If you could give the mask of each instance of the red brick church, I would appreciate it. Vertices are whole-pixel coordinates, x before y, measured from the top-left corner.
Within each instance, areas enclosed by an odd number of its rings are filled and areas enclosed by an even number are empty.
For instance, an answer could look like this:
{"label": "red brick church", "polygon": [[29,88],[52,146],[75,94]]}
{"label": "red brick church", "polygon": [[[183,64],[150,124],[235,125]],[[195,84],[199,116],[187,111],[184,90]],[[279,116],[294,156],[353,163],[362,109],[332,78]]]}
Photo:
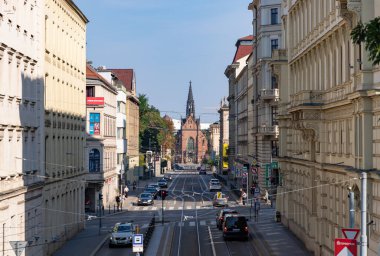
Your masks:
{"label": "red brick church", "polygon": [[177,132],[176,155],[176,163],[201,163],[207,152],[208,146],[207,140],[204,134],[202,133],[200,123],[200,118],[196,119],[195,116],[195,107],[192,90],[191,81],[190,83],[187,102],[186,109],[186,118],[181,118],[181,129]]}

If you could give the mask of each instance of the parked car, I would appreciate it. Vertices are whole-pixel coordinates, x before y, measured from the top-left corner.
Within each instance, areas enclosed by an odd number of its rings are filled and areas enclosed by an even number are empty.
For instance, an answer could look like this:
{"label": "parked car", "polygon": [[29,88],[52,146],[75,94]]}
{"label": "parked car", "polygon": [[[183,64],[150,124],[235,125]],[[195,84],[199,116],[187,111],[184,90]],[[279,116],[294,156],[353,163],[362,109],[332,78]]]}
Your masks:
{"label": "parked car", "polygon": [[164,179],[162,179],[158,181],[158,184],[160,188],[167,188],[168,186],[167,181]]}
{"label": "parked car", "polygon": [[207,171],[205,170],[201,170],[203,169],[199,170],[199,175],[206,175],[207,173]]}
{"label": "parked car", "polygon": [[223,224],[223,239],[226,240],[230,238],[235,239],[241,239],[248,240],[249,236],[248,226],[246,217],[242,215],[236,214],[226,214],[225,217]]}
{"label": "parked car", "polygon": [[135,226],[131,223],[116,223],[111,232],[111,234],[109,242],[109,247],[111,248],[115,246],[126,245],[126,246],[131,245],[132,245],[132,238],[135,231]]}
{"label": "parked car", "polygon": [[235,210],[226,208],[225,209],[221,209],[216,215],[216,225],[218,229],[222,230],[223,222],[224,224],[224,219],[226,214],[237,214],[239,213]]}
{"label": "parked car", "polygon": [[220,191],[221,189],[221,185],[218,179],[211,179],[209,183],[209,190],[212,191]]}
{"label": "parked car", "polygon": [[145,189],[143,193],[150,193],[154,199],[157,199],[157,196],[158,192],[156,188],[152,187],[149,187],[145,188]]}
{"label": "parked car", "polygon": [[228,197],[223,193],[219,192],[215,194],[213,198],[213,206],[228,206]]}
{"label": "parked car", "polygon": [[153,205],[154,203],[154,199],[151,193],[141,193],[138,197],[137,201],[137,205],[139,206],[142,205]]}

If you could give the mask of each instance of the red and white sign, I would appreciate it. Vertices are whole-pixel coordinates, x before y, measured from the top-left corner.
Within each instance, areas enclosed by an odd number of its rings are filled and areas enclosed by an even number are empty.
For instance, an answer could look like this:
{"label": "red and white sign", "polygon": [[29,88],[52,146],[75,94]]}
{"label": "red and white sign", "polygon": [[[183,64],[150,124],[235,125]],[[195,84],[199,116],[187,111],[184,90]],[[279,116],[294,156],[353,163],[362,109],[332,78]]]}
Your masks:
{"label": "red and white sign", "polygon": [[86,104],[89,105],[102,105],[103,107],[104,103],[104,97],[87,97],[86,100]]}
{"label": "red and white sign", "polygon": [[358,237],[360,230],[361,229],[354,229],[346,228],[342,228],[342,230],[344,237],[348,239],[352,239],[356,240],[357,236]]}
{"label": "red and white sign", "polygon": [[340,238],[336,238],[335,241],[335,251],[334,256],[357,256],[357,241],[353,239]]}

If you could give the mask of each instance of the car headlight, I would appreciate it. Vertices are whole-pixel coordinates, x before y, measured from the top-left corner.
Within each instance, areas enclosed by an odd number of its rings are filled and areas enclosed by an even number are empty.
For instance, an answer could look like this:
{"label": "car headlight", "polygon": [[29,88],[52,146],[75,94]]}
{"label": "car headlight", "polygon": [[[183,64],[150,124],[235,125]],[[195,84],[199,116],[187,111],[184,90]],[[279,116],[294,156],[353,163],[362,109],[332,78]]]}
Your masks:
{"label": "car headlight", "polygon": [[113,237],[111,235],[110,240],[113,240]]}

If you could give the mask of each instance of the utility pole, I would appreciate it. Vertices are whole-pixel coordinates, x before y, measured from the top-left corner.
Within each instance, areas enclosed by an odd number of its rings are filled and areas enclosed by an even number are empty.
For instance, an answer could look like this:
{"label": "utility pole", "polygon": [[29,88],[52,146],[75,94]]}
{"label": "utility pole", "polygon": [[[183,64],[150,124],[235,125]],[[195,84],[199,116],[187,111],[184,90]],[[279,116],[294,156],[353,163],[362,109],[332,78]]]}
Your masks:
{"label": "utility pole", "polygon": [[367,237],[367,174],[366,172],[362,172],[362,178],[361,176],[362,181],[361,200],[361,236],[360,251],[360,255],[363,256],[367,256],[367,242],[368,244]]}

